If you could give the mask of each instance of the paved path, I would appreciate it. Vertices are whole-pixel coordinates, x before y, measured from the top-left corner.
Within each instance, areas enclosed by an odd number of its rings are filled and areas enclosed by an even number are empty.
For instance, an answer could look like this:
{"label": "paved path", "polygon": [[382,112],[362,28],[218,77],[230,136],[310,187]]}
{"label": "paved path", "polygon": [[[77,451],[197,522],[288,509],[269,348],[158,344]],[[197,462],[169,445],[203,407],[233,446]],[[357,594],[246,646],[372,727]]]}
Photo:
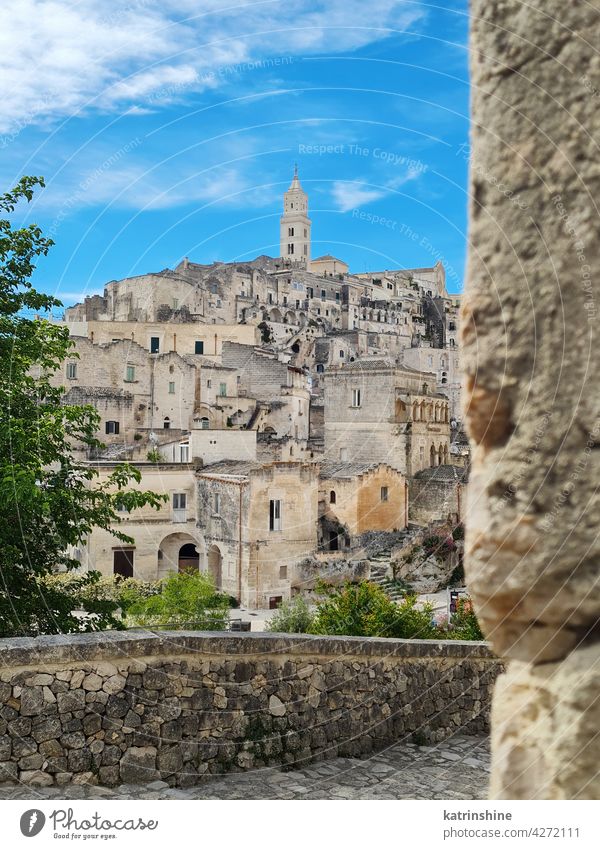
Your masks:
{"label": "paved path", "polygon": [[124,785],[115,788],[75,785],[64,787],[34,788],[11,785],[0,785],[0,799],[235,799],[486,799],[489,765],[489,747],[487,738],[456,736],[450,740],[430,747],[401,743],[364,760],[341,758],[315,763],[300,769],[287,771],[271,768],[227,775],[222,778],[213,778],[196,787],[183,789],[171,788],[163,781],[144,786]]}

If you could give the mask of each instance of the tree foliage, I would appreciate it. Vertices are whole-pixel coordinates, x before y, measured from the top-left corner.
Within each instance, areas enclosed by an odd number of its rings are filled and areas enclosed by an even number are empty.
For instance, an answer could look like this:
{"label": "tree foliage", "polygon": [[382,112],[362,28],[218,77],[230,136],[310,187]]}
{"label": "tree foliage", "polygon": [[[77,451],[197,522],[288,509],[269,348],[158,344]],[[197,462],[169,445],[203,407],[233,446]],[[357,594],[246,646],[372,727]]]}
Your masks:
{"label": "tree foliage", "polygon": [[[35,313],[49,314],[52,309],[63,305],[55,298],[37,291],[30,281],[38,258],[47,254],[53,243],[36,224],[13,228],[9,217],[21,201],[31,201],[36,186],[44,187],[42,178],[24,177],[13,191],[0,196],[0,276],[0,635],[55,633],[120,626],[114,601],[93,602],[88,616],[81,619],[73,614],[71,597],[58,586],[45,586],[39,579],[60,567],[70,569],[80,564],[72,556],[73,548],[84,543],[94,527],[108,530],[126,544],[134,541],[113,527],[121,520],[115,508],[120,505],[131,511],[146,505],[159,508],[163,496],[127,488],[131,482],[140,483],[140,471],[123,463],[102,483],[97,468],[74,458],[72,449],[75,444],[91,449],[102,447],[96,436],[101,421],[94,407],[63,404],[64,389],[51,380],[73,347],[67,329]],[[98,580],[94,573],[82,577],[82,585]]]}
{"label": "tree foliage", "polygon": [[288,633],[310,633],[313,626],[314,616],[307,602],[303,596],[299,595],[290,601],[283,602],[276,612],[271,618],[267,626],[267,630],[271,632]]}
{"label": "tree foliage", "polygon": [[193,572],[184,572],[169,574],[163,581],[160,593],[140,600],[129,607],[127,613],[130,624],[148,627],[163,627],[202,630],[224,630],[227,626],[230,601],[228,596],[218,592],[211,577],[203,573]]}
{"label": "tree foliage", "polygon": [[363,581],[357,584],[347,584],[340,588],[328,589],[325,598],[319,602],[312,628],[314,634],[430,639],[437,637],[437,630],[433,620],[433,610],[431,605],[426,603],[420,607],[416,606],[417,596],[408,596],[398,605],[377,585],[367,581]]}

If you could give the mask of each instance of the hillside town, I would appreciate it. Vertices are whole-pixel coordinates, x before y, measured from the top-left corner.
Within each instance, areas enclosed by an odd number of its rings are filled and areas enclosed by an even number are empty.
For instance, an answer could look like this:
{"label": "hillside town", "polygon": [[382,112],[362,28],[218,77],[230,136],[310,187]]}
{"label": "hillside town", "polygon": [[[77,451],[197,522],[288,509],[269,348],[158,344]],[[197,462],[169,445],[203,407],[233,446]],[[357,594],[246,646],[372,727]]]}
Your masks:
{"label": "hillside town", "polygon": [[[249,262],[198,264],[185,258],[174,268],[109,282],[102,293],[66,309],[63,320],[73,341],[72,354],[54,380],[65,388],[64,403],[92,404],[100,414],[100,448],[84,456],[106,479],[117,464],[128,460],[143,474],[139,487],[169,496],[161,509],[122,510],[120,526],[135,542],[123,546],[106,530],[95,529],[74,555],[83,568],[151,581],[188,568],[210,573],[217,587],[248,609],[273,609],[299,593],[309,593],[320,578],[390,580],[395,555],[420,533],[443,522],[461,523],[469,458],[468,443],[461,426],[458,327],[459,295],[447,294],[444,266],[352,273],[346,261],[329,254],[312,258],[308,199],[296,170],[283,198],[279,257],[260,256]],[[444,576],[431,587],[444,586]]]}

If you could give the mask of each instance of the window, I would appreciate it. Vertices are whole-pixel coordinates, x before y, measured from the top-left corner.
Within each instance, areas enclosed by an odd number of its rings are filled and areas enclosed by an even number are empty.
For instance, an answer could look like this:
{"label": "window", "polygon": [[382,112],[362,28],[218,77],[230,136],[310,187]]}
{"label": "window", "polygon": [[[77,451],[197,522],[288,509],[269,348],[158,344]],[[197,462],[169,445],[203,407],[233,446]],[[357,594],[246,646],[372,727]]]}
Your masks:
{"label": "window", "polygon": [[113,551],[113,573],[119,576],[133,578],[134,549],[117,549]]}
{"label": "window", "polygon": [[330,490],[330,504],[336,504],[336,493],[333,489],[331,492]]}
{"label": "window", "polygon": [[163,428],[166,429],[170,429],[170,421],[169,417],[165,417],[163,423]]}
{"label": "window", "polygon": [[180,462],[185,463],[189,461],[189,444],[182,444],[179,446],[180,450]]}
{"label": "window", "polygon": [[159,337],[150,337],[150,353],[154,354],[159,353],[160,347],[160,341]]}
{"label": "window", "polygon": [[383,486],[380,493],[381,495],[381,501],[383,502],[387,502],[388,500],[388,488],[387,486]]}
{"label": "window", "polygon": [[307,228],[304,228],[304,238],[307,238]]}
{"label": "window", "polygon": [[128,382],[134,382],[135,380],[135,367],[127,364],[126,368],[125,377],[125,381]]}
{"label": "window", "polygon": [[279,574],[280,580],[287,580],[288,574],[288,572],[287,565],[281,565],[279,570]]}
{"label": "window", "polygon": [[66,375],[68,379],[77,379],[77,363],[73,362],[69,362],[67,365]]}
{"label": "window", "polygon": [[208,417],[202,417],[200,420],[201,429],[209,429],[209,421]]}
{"label": "window", "polygon": [[220,511],[221,499],[220,493],[214,493],[213,498],[213,511],[215,515],[220,515]]}
{"label": "window", "polygon": [[270,501],[270,506],[269,527],[270,531],[277,531],[281,530],[281,500],[277,499]]}
{"label": "window", "polygon": [[219,396],[223,397],[228,395],[227,394],[227,384],[222,382],[219,385]]}
{"label": "window", "polygon": [[119,421],[106,421],[105,426],[105,434],[119,434]]}
{"label": "window", "polygon": [[294,229],[293,227],[289,227],[288,230],[288,235],[289,237],[293,237],[294,235]]}
{"label": "window", "polygon": [[195,354],[204,354],[204,342],[199,340],[195,340],[195,346],[194,350]]}
{"label": "window", "polygon": [[175,394],[175,383],[174,381],[170,381],[168,385],[169,388],[168,389],[169,394]]}
{"label": "window", "polygon": [[345,354],[343,350],[340,350],[339,352],[339,356],[340,358],[344,358]]}
{"label": "window", "polygon": [[294,245],[293,243],[289,243],[287,249],[289,255],[294,254]]}
{"label": "window", "polygon": [[172,301],[172,306],[173,310],[177,310],[179,306],[179,303],[178,299],[173,298]]}
{"label": "window", "polygon": [[358,408],[361,407],[361,389],[352,389],[352,407]]}
{"label": "window", "polygon": [[304,246],[304,253],[306,256],[308,252],[308,248],[306,244]]}
{"label": "window", "polygon": [[173,493],[173,510],[185,510],[187,505],[187,497],[186,493]]}
{"label": "window", "polygon": [[347,461],[347,449],[346,447],[342,447],[341,449],[340,447],[340,461],[345,462]]}
{"label": "window", "polygon": [[310,300],[311,299],[314,297],[314,291],[312,287],[307,287],[307,296]]}
{"label": "window", "polygon": [[325,300],[326,296],[326,291],[322,289],[321,292],[321,300]]}
{"label": "window", "polygon": [[336,292],[335,297],[336,301],[339,302],[340,300],[340,293],[338,292]]}
{"label": "window", "polygon": [[209,379],[207,381],[207,389],[210,389],[212,386],[212,381],[213,380]]}

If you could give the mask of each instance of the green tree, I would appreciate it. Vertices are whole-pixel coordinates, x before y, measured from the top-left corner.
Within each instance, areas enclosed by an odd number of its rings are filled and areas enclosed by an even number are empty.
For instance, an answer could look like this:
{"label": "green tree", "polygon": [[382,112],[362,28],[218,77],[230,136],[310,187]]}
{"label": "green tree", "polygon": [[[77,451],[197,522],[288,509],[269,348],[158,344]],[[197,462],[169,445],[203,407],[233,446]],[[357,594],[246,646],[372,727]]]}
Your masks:
{"label": "green tree", "polygon": [[312,630],[316,634],[429,639],[437,637],[437,630],[432,618],[433,610],[431,604],[425,604],[420,608],[416,606],[416,596],[408,596],[399,604],[395,604],[379,585],[366,581],[355,584],[347,584],[340,588],[328,590],[325,598],[318,603]]}
{"label": "green tree", "polygon": [[288,633],[310,633],[313,626],[314,615],[311,611],[307,601],[300,595],[290,601],[283,602],[279,608],[270,620],[267,626],[267,630],[271,632]]}
{"label": "green tree", "polygon": [[160,594],[151,596],[135,603],[129,608],[127,613],[130,624],[148,627],[163,627],[204,630],[224,630],[227,626],[230,603],[229,597],[217,591],[212,578],[205,574],[196,572],[171,573],[163,580]]}
{"label": "green tree", "polygon": [[[46,255],[53,243],[36,224],[14,228],[8,218],[20,201],[31,201],[35,187],[45,185],[40,177],[24,177],[14,190],[0,197],[0,265],[0,636],[67,632],[120,626],[115,602],[98,598],[84,603],[84,617],[73,615],[73,598],[58,586],[46,586],[41,579],[59,567],[71,569],[80,564],[69,554],[96,527],[106,529],[122,542],[134,542],[126,535],[112,528],[121,521],[115,507],[122,505],[129,511],[147,505],[158,508],[163,496],[127,488],[132,481],[141,482],[140,472],[127,465],[119,465],[107,479],[100,483],[96,467],[73,458],[73,445],[89,448],[102,447],[95,435],[101,422],[93,406],[65,405],[63,387],[52,385],[52,379],[73,347],[67,329],[37,315],[62,306],[59,300],[35,290],[30,280],[38,257]],[[98,574],[81,575],[81,587],[97,582]]]}

